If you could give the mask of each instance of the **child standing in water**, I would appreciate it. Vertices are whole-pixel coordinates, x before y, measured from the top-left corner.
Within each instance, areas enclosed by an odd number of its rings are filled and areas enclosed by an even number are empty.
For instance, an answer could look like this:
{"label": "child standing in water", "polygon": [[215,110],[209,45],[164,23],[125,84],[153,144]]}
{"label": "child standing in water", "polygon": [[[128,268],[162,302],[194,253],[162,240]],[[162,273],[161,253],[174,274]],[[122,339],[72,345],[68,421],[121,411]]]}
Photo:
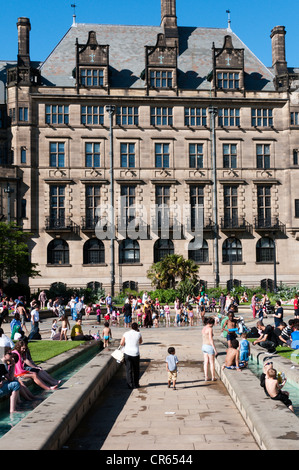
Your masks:
{"label": "child standing in water", "polygon": [[104,348],[108,347],[109,345],[109,339],[112,338],[112,334],[111,329],[109,326],[109,322],[105,322],[104,325],[103,331],[102,332],[102,336]]}

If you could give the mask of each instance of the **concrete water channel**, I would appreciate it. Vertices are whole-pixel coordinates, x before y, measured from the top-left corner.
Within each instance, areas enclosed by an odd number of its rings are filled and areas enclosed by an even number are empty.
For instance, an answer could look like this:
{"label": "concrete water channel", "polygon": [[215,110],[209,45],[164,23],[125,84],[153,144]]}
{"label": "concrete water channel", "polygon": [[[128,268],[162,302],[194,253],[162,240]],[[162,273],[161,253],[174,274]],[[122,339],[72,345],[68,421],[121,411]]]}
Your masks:
{"label": "concrete water channel", "polygon": [[[136,419],[134,425],[138,429],[138,420],[143,420],[139,411],[142,407],[143,395],[125,389],[124,370],[110,357],[111,351],[103,350],[77,372],[58,390],[53,393],[1,438],[0,450],[31,450],[86,449],[85,436],[93,435],[97,442],[97,449],[109,448],[109,443],[118,420],[132,400],[136,409]],[[240,372],[220,369],[225,357],[226,345],[217,339],[218,356],[216,365],[218,374],[239,413],[259,449],[276,450],[299,450],[299,419],[283,405],[268,399],[259,384],[259,378],[250,370]],[[151,353],[161,347],[161,358],[164,358],[167,344],[174,342],[181,355],[186,354],[186,359],[196,349],[195,355],[199,360],[196,364],[198,371],[202,365],[200,354],[200,326],[192,329],[187,328],[177,329],[152,329],[143,332],[146,341],[148,358],[143,358],[142,373],[145,381],[150,380]],[[287,377],[299,385],[298,365],[293,365],[275,355],[272,358],[275,368],[286,373]],[[254,358],[261,363],[267,356],[261,348],[256,347],[252,349]],[[124,331],[123,327],[113,330],[115,348]],[[54,358],[48,366],[50,373],[61,359]],[[155,405],[161,397],[154,394],[148,398]],[[177,442],[178,450],[183,440],[181,433]],[[97,424],[90,433],[93,417]],[[95,417],[100,415],[102,423],[100,427]],[[217,410],[219,422],[221,420],[221,410]],[[163,384],[166,378],[163,365]],[[187,421],[184,432],[188,433]],[[109,417],[105,412],[108,405]],[[120,435],[117,442],[122,443]],[[101,434],[96,433],[101,427]],[[184,394],[188,392],[193,393],[184,389]],[[192,401],[194,396],[190,395]],[[168,415],[167,420],[171,419]]]}

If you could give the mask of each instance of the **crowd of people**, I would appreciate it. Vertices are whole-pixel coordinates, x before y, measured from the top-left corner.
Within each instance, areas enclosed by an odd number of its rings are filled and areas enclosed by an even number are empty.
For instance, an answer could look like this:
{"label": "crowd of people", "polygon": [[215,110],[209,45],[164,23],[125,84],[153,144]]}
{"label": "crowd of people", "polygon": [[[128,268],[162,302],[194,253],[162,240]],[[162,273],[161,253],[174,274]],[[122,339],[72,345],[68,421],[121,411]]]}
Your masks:
{"label": "crowd of people", "polygon": [[[172,306],[167,303],[161,304],[158,298],[151,299],[150,295],[145,291],[142,296],[129,295],[121,308],[115,306],[110,293],[95,304],[85,303],[84,298],[73,295],[67,303],[60,297],[48,300],[43,291],[27,305],[23,297],[14,300],[0,297],[0,346],[6,347],[2,361],[6,368],[6,373],[3,369],[3,380],[11,379],[10,368],[14,368],[14,379],[20,386],[15,385],[10,389],[17,393],[11,394],[11,409],[14,409],[20,395],[28,400],[33,398],[21,380],[23,376],[30,377],[42,388],[48,390],[55,389],[59,384],[28,358],[28,341],[41,338],[39,331],[39,316],[40,308],[47,308],[53,311],[54,316],[50,338],[56,340],[84,341],[98,339],[102,339],[104,348],[108,348],[112,337],[112,326],[120,326],[120,318],[128,332],[122,337],[121,344],[126,347],[126,358],[128,383],[132,388],[136,386],[139,367],[136,357],[142,340],[140,328],[158,327],[162,322],[166,326],[202,325],[204,372],[206,380],[216,380],[215,367],[215,358],[217,353],[213,336],[213,325],[220,324],[220,333],[227,341],[227,351],[225,361],[222,368],[241,370],[247,366],[251,347],[257,344],[271,353],[275,353],[277,345],[282,345],[299,350],[299,322],[298,295],[294,300],[294,317],[285,324],[282,303],[277,300],[275,308],[271,307],[268,296],[264,293],[260,299],[255,293],[251,299],[250,306],[253,318],[257,320],[256,327],[249,329],[245,327],[242,317],[238,316],[239,304],[250,301],[246,292],[239,298],[234,295],[221,293],[219,299],[210,297],[203,291],[196,297],[188,295],[184,302],[177,298]],[[88,318],[96,314],[97,324],[104,323],[101,335],[87,335],[82,332],[82,317]],[[169,374],[169,380],[175,390],[176,369],[170,370],[177,358],[174,353],[170,353],[166,362]],[[6,336],[1,326],[3,322],[10,322],[11,337]],[[272,318],[274,324],[265,325],[264,320]],[[248,341],[248,336],[255,337],[253,342]],[[69,317],[75,322],[71,328]],[[69,307],[71,313],[70,317],[66,312]],[[5,391],[4,387],[0,392],[0,396]],[[27,328],[29,322],[32,329]]]}

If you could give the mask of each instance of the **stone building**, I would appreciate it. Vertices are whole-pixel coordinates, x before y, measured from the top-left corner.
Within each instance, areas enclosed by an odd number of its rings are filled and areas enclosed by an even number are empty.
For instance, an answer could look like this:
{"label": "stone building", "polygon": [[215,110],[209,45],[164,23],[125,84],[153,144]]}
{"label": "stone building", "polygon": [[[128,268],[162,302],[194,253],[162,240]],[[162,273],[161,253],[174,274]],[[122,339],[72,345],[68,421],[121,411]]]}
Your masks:
{"label": "stone building", "polygon": [[[48,57],[39,64],[30,62],[29,38],[31,26],[28,18],[18,18],[18,56],[15,63],[0,63],[1,86],[5,83],[0,104],[0,203],[2,218],[7,219],[9,201],[9,216],[33,234],[30,246],[32,262],[38,263],[41,277],[30,280],[32,290],[49,287],[52,282],[61,281],[70,286],[102,285],[107,291],[119,292],[125,285],[142,290],[150,287],[146,274],[151,264],[168,253],[179,253],[200,263],[200,277],[209,287],[230,282],[250,286],[298,283],[299,240],[299,70],[288,68],[285,55],[285,27],[276,25],[271,32],[273,67],[266,67],[243,43],[229,27],[225,29],[177,26],[176,0],[161,0],[161,26],[129,26],[74,23]],[[202,243],[193,244],[194,229],[202,208],[203,213]],[[163,230],[165,220],[169,220],[169,232]],[[7,183],[14,192],[7,194]],[[136,227],[128,231],[128,223]]]}

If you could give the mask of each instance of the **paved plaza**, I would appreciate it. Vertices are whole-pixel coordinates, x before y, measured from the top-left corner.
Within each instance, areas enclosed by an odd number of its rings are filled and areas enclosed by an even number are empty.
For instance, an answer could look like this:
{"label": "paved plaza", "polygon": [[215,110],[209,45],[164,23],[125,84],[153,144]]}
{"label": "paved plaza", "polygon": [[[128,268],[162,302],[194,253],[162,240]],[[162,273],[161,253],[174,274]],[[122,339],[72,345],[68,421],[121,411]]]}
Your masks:
{"label": "paved plaza", "polygon": [[[260,446],[248,425],[222,381],[204,382],[201,325],[193,327],[165,327],[142,329],[143,343],[140,347],[141,363],[140,389],[129,390],[126,385],[124,366],[121,366],[111,379],[107,387],[83,418],[76,430],[61,447],[66,450],[74,450],[131,451],[141,450],[154,451],[241,450],[259,450]],[[229,371],[239,387],[239,378],[245,381],[245,401],[252,398],[253,408],[256,404],[261,418],[267,426],[277,426],[278,410],[271,402],[272,409],[264,414],[264,404],[269,405],[257,378],[246,372]],[[92,375],[94,365],[86,368],[73,383],[65,382],[61,388],[52,393],[50,400],[57,412],[57,406],[63,406],[63,395],[69,400],[75,387],[81,387],[80,397],[85,394],[84,386]],[[177,391],[167,387],[167,376],[165,360],[169,346],[174,346],[179,360]],[[286,445],[286,439],[298,438],[296,429],[297,417],[295,426],[288,411],[283,409],[288,424],[279,426],[279,437],[278,444],[281,449]],[[48,339],[53,318],[45,318],[40,325],[43,339]],[[95,319],[83,320],[83,331],[86,333],[102,329],[95,323]],[[117,344],[126,330],[122,327],[112,327],[114,344]],[[214,326],[214,339],[220,338],[220,326]],[[249,313],[245,313],[248,323],[255,324]],[[57,417],[57,427],[62,425],[63,415]],[[43,407],[45,413],[52,414],[46,402]],[[109,357],[115,346],[103,353]],[[4,324],[4,329],[8,332],[10,324]],[[5,440],[9,445],[14,446],[9,440]],[[38,416],[36,426],[39,426]],[[293,445],[291,440],[288,445]]]}

